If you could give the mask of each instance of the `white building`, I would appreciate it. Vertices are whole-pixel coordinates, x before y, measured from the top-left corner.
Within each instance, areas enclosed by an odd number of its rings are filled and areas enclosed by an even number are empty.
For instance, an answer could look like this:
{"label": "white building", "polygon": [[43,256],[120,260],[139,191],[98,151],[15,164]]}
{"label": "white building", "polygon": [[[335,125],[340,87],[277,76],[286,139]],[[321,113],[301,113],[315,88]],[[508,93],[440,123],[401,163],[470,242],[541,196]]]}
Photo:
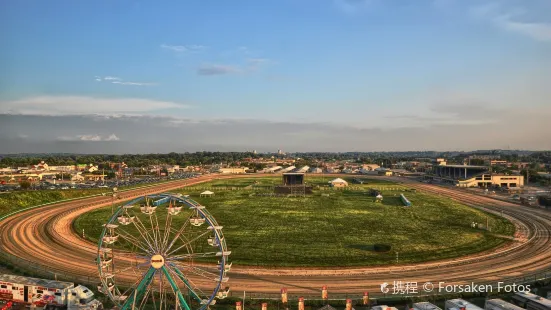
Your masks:
{"label": "white building", "polygon": [[323,170],[322,169],[318,167],[313,167],[315,168],[310,169],[310,173],[314,173],[319,174],[323,173]]}
{"label": "white building", "polygon": [[250,169],[246,167],[230,167],[226,168],[221,168],[217,171],[223,174],[242,174],[246,173],[247,169],[248,170]]}

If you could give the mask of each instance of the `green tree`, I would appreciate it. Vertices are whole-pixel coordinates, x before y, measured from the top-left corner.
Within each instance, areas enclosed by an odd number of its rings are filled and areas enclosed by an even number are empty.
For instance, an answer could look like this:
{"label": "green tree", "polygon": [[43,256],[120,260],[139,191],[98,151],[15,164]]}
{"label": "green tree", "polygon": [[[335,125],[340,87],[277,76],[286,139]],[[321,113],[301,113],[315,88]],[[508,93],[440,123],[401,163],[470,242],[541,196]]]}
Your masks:
{"label": "green tree", "polygon": [[20,183],[19,181],[20,188],[24,190],[28,190],[31,186],[31,182],[27,181],[21,181]]}

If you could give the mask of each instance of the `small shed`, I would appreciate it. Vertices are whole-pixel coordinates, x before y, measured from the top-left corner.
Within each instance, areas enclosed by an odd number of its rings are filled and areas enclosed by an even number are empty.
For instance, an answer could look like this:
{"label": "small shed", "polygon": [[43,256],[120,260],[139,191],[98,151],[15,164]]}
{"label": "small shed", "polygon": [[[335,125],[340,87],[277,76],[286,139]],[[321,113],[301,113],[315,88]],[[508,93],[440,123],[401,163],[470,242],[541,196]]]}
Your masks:
{"label": "small shed", "polygon": [[200,197],[209,197],[214,195],[214,192],[210,191],[206,190],[208,191],[205,191],[201,193],[200,192]]}

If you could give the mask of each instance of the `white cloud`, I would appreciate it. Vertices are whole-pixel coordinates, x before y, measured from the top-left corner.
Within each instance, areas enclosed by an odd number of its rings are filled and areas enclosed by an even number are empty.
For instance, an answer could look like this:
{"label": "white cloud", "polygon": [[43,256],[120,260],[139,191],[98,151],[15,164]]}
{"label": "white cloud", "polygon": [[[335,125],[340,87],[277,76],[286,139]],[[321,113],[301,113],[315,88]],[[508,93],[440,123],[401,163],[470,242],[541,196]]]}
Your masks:
{"label": "white cloud", "polygon": [[112,134],[106,138],[105,141],[117,141],[121,140],[114,134]]}
{"label": "white cloud", "polygon": [[498,24],[505,29],[511,31],[526,35],[536,40],[541,41],[551,41],[551,23],[542,23],[524,22],[514,21],[507,17],[503,17],[498,20]]}
{"label": "white cloud", "polygon": [[84,141],[100,141],[103,139],[98,135],[80,135],[76,136],[81,140]]}
{"label": "white cloud", "polygon": [[551,22],[546,22],[525,21],[521,20],[529,18],[529,13],[527,10],[520,8],[510,9],[504,8],[501,4],[492,2],[476,6],[470,8],[470,13],[473,17],[489,21],[498,27],[504,30],[524,35],[538,41],[551,41]]}
{"label": "white cloud", "polygon": [[189,105],[166,101],[131,98],[104,98],[77,96],[38,96],[9,101],[0,101],[0,113],[13,114],[40,115],[82,115],[97,114],[101,115],[124,114],[154,113],[159,110],[174,109],[182,109],[189,108]]}
{"label": "white cloud", "polygon": [[196,52],[205,49],[206,47],[202,45],[198,45],[194,44],[190,45],[175,45],[161,44],[161,48],[169,50],[176,52]]}
{"label": "white cloud", "polygon": [[114,134],[112,134],[106,137],[96,134],[87,134],[87,135],[65,136],[61,136],[57,137],[58,142],[59,141],[89,141],[93,142],[106,141],[119,141],[120,139]]}
{"label": "white cloud", "polygon": [[187,51],[187,48],[185,46],[173,45],[162,44],[161,47],[161,48],[171,50],[177,52],[183,52]]}
{"label": "white cloud", "polygon": [[150,86],[157,85],[156,83],[152,83],[134,82],[130,82],[116,81],[111,82],[114,84],[126,85],[141,86]]}
{"label": "white cloud", "polygon": [[125,81],[122,79],[118,77],[108,76],[102,78],[97,76],[96,75],[95,80],[99,82],[105,81],[109,82],[113,84],[123,85],[144,86],[150,86],[157,85],[156,83],[144,82],[137,82]]}
{"label": "white cloud", "polygon": [[263,65],[272,62],[268,59],[264,58],[250,58],[246,59],[246,63],[242,65],[236,65],[214,64],[204,64],[198,67],[196,71],[198,75],[209,76],[219,75],[238,74],[244,74],[253,72],[260,68]]}

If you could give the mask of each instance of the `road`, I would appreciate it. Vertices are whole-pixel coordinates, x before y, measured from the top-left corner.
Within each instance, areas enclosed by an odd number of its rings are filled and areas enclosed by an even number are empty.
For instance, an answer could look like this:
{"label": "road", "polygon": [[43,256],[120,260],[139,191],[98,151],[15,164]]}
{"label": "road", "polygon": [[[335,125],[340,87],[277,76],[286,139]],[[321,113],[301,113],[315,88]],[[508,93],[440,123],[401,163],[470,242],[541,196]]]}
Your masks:
{"label": "road", "polygon": [[[395,180],[407,183],[408,187],[415,188],[420,191],[449,197],[465,204],[507,217],[514,223],[517,229],[514,242],[494,250],[462,258],[411,265],[399,265],[387,267],[321,269],[295,269],[291,268],[269,269],[254,267],[234,266],[229,274],[231,280],[228,284],[233,291],[241,291],[276,294],[283,287],[287,287],[292,294],[318,294],[322,285],[328,285],[331,292],[339,293],[360,294],[365,291],[378,292],[382,282],[400,281],[462,283],[496,281],[549,269],[551,265],[551,212],[500,201],[434,185],[425,184],[400,178]],[[0,222],[0,250],[19,260],[15,264],[28,266],[38,265],[52,273],[75,276],[81,279],[98,279],[97,267],[95,261],[97,250],[96,245],[81,238],[72,229],[72,223],[80,214],[111,204],[111,197],[92,197],[80,200],[49,205],[17,214]],[[216,176],[203,176],[197,179],[173,181],[144,189],[130,190],[120,194],[122,199],[127,200],[148,194],[163,192],[224,177]],[[209,285],[197,278],[199,285]]]}

